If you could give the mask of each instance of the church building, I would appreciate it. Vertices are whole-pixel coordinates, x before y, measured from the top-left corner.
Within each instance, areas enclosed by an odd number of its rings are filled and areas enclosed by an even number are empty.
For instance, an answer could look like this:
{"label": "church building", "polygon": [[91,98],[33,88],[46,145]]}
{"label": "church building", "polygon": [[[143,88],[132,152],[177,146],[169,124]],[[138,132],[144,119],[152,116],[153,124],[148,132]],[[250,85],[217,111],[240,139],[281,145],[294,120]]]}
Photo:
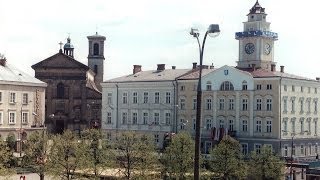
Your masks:
{"label": "church building", "polygon": [[[83,64],[75,59],[74,58],[74,48],[69,37],[63,47],[60,47],[59,52],[33,65],[32,67],[35,71],[35,77],[47,83],[45,103],[45,123],[49,132],[56,133],[62,133],[66,128],[80,133],[83,129],[90,128],[100,128],[101,122],[101,87],[100,83],[103,81],[104,61],[104,42],[106,38],[96,33],[97,34],[88,37],[89,46],[88,59],[88,65]],[[64,44],[60,43],[61,46]]]}

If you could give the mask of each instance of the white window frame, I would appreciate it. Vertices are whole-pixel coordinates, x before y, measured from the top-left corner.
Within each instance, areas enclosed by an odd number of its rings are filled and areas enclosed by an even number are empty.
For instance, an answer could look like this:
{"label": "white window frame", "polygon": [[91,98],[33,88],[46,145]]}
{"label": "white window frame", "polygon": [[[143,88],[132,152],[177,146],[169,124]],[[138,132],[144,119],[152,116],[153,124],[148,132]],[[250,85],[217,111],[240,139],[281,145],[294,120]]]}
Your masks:
{"label": "white window frame", "polygon": [[22,104],[26,104],[25,105],[29,103],[28,99],[29,97],[28,98],[28,93],[22,93]]}
{"label": "white window frame", "polygon": [[160,92],[155,92],[154,95],[154,104],[160,104]]}
{"label": "white window frame", "polygon": [[126,112],[122,112],[122,118],[121,116],[122,120],[122,122],[121,120],[122,124],[128,124],[128,113]]}
{"label": "white window frame", "polygon": [[138,123],[138,113],[136,112],[132,112],[132,124],[137,125]]}
{"label": "white window frame", "polygon": [[149,113],[147,112],[143,112],[143,124],[148,124],[149,118]]}
{"label": "white window frame", "polygon": [[272,99],[271,98],[267,98],[266,103],[267,107],[266,105],[267,109],[265,110],[269,111],[272,111]]}
{"label": "white window frame", "polygon": [[243,98],[242,101],[242,111],[247,111],[248,109],[248,99],[247,98]]}
{"label": "white window frame", "polygon": [[171,112],[165,112],[165,123],[166,125],[170,125],[171,123]]}
{"label": "white window frame", "polygon": [[257,111],[261,111],[262,109],[262,99],[261,98],[257,98],[256,101],[256,109]]}
{"label": "white window frame", "polygon": [[146,104],[149,102],[149,93],[147,92],[143,92],[143,103]]}
{"label": "white window frame", "polygon": [[21,116],[22,120],[22,124],[27,124],[29,119],[29,112],[22,112],[22,118]]}
{"label": "white window frame", "polygon": [[224,98],[220,98],[219,101],[219,110],[224,110],[225,100]]}
{"label": "white window frame", "polygon": [[254,151],[258,154],[262,153],[261,152],[262,145],[257,143],[257,145],[255,142],[254,147]]}
{"label": "white window frame", "polygon": [[124,104],[128,104],[128,93],[127,92],[123,92],[122,95],[122,103]]}
{"label": "white window frame", "polygon": [[16,93],[14,92],[9,92],[9,103],[11,104],[16,103]]}
{"label": "white window frame", "polygon": [[231,98],[229,100],[229,110],[234,110],[234,100],[235,99]]}
{"label": "white window frame", "polygon": [[112,104],[112,93],[107,93],[107,104],[110,104],[108,105]]}
{"label": "white window frame", "polygon": [[3,113],[4,112],[0,111],[0,124],[3,124]]}
{"label": "white window frame", "polygon": [[258,120],[256,120],[256,132],[261,133],[262,131],[262,120],[260,119]]}
{"label": "white window frame", "polygon": [[212,99],[210,98],[206,98],[206,110],[211,110],[212,108]]}
{"label": "white window frame", "polygon": [[132,103],[134,104],[138,104],[138,93],[137,92],[133,92],[132,95]]}
{"label": "white window frame", "polygon": [[193,98],[193,103],[192,107],[193,105],[193,110],[196,110],[197,106],[197,99],[195,98]]}
{"label": "white window frame", "polygon": [[242,121],[242,132],[248,132],[248,120],[244,119]]}
{"label": "white window frame", "polygon": [[2,94],[3,94],[1,90],[0,92],[0,103],[2,103],[2,98],[3,98]]}
{"label": "white window frame", "polygon": [[11,124],[16,124],[16,112],[12,111],[9,111],[8,116],[8,124],[11,125],[9,124],[13,125]]}
{"label": "white window frame", "polygon": [[170,92],[166,92],[166,98],[165,102],[166,104],[170,104],[171,102],[171,93]]}
{"label": "white window frame", "polygon": [[180,98],[180,108],[181,110],[185,110],[186,108],[186,99],[184,98]]}
{"label": "white window frame", "polygon": [[160,113],[158,112],[154,112],[153,116],[154,114],[153,118],[154,116],[153,121],[154,125],[159,125],[160,123]]}
{"label": "white window frame", "polygon": [[207,117],[206,120],[206,130],[210,130],[212,126],[212,118],[211,117]]}
{"label": "white window frame", "polygon": [[272,120],[271,119],[267,119],[266,124],[266,132],[268,133],[272,133]]}
{"label": "white window frame", "polygon": [[241,153],[244,155],[248,155],[249,151],[248,153],[248,143],[240,143],[241,145]]}

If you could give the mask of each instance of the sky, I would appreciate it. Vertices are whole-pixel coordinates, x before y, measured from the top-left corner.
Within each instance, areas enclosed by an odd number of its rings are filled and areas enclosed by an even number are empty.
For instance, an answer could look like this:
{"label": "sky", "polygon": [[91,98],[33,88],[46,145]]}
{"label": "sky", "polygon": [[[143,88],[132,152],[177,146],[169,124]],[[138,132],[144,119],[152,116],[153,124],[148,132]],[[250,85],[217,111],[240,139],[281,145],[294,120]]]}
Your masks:
{"label": "sky", "polygon": [[[235,38],[235,32],[243,31],[243,24],[247,19],[250,8],[255,4],[256,0],[150,0],[57,0],[53,1],[45,0],[0,0],[0,52],[7,58],[7,62],[33,76],[34,72],[31,66],[59,52],[59,41],[65,43],[69,34],[74,47],[75,59],[87,65],[88,45],[87,36],[97,33],[106,36],[105,48],[104,75],[104,80],[107,80],[132,73],[133,65],[142,65],[142,70],[156,69],[157,64],[166,64],[166,69],[175,66],[179,69],[191,68],[193,62],[199,62],[199,51],[196,40],[189,33],[191,27],[198,28],[202,38],[209,24],[219,24],[221,32],[217,38],[207,38],[204,54],[204,64],[212,65],[219,67],[226,65],[235,66],[238,59],[238,42]],[[320,1],[314,0],[295,1],[289,0],[259,0],[260,5],[265,8],[267,15],[267,21],[271,23],[271,31],[278,33],[279,39],[275,44],[274,51],[274,59],[277,63],[278,71],[283,64],[286,72],[314,79],[320,76],[320,58],[318,57],[320,37],[318,34],[320,30],[319,11]]]}

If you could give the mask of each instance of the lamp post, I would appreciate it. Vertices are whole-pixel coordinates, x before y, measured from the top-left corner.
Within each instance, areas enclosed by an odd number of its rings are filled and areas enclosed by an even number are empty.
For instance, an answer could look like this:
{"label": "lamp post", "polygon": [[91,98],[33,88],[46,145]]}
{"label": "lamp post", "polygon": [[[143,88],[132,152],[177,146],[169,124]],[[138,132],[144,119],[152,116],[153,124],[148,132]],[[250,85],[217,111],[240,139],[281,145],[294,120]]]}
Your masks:
{"label": "lamp post", "polygon": [[199,76],[197,90],[197,100],[196,119],[196,123],[195,146],[195,150],[194,171],[194,178],[195,180],[199,180],[200,178],[199,170],[200,168],[200,161],[199,163],[200,155],[200,134],[201,114],[201,96],[202,98],[201,81],[202,71],[203,55],[206,38],[208,34],[213,37],[214,37],[218,36],[220,32],[219,25],[217,24],[211,24],[205,34],[203,40],[202,45],[200,44],[199,37],[199,32],[197,29],[191,28],[191,30],[190,35],[191,35],[196,38],[198,43],[199,49],[200,59]]}

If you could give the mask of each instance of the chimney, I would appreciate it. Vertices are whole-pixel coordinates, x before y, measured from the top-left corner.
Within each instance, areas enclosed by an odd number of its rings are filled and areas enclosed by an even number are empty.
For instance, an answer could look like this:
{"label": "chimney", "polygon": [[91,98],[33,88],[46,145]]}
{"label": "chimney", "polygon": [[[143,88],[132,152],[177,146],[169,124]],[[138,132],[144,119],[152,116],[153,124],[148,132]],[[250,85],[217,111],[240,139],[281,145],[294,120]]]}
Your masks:
{"label": "chimney", "polygon": [[316,77],[316,80],[319,81],[320,81],[320,77]]}
{"label": "chimney", "polygon": [[175,70],[176,68],[176,66],[172,66],[172,69]]}
{"label": "chimney", "polygon": [[252,70],[255,71],[256,70],[255,66],[257,65],[255,64],[250,65],[252,66]]}
{"label": "chimney", "polygon": [[133,65],[133,74],[135,74],[141,71],[141,67],[143,66],[140,65]]}
{"label": "chimney", "polygon": [[214,66],[212,65],[211,64],[210,69],[214,69]]}
{"label": "chimney", "polygon": [[1,58],[0,61],[0,65],[5,67],[6,65],[6,58]]}
{"label": "chimney", "polygon": [[197,65],[197,62],[194,62],[192,63],[193,65],[192,69],[196,69]]}
{"label": "chimney", "polygon": [[280,72],[283,73],[284,73],[284,66],[280,66]]}
{"label": "chimney", "polygon": [[165,70],[165,64],[157,64],[157,69],[158,71],[162,71]]}
{"label": "chimney", "polygon": [[271,64],[271,70],[272,72],[276,71],[276,65],[275,64]]}

